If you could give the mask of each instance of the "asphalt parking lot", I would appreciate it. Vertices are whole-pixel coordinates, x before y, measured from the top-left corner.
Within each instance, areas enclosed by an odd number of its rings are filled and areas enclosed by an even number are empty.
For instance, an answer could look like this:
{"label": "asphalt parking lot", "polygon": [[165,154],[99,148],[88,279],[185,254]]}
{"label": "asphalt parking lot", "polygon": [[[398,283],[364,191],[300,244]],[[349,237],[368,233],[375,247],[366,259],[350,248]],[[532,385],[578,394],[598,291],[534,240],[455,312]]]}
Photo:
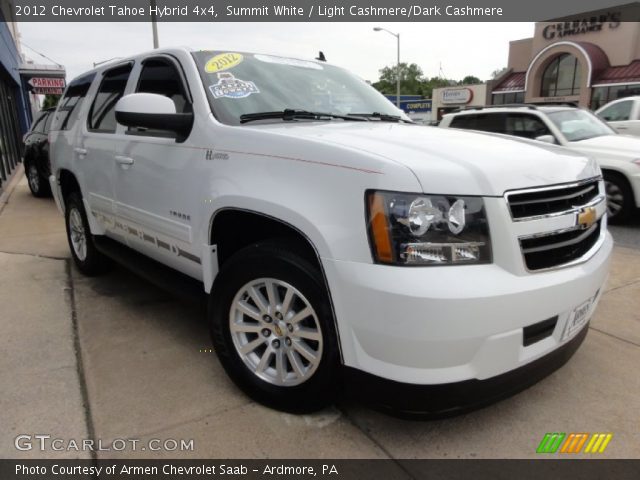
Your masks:
{"label": "asphalt parking lot", "polygon": [[101,278],[82,277],[70,263],[62,219],[52,200],[31,198],[25,179],[20,177],[0,207],[0,349],[3,353],[0,371],[0,423],[3,427],[0,448],[1,458],[67,458],[90,457],[90,453],[16,450],[13,439],[20,434],[42,433],[65,439],[99,439],[106,449],[117,439],[177,439],[193,439],[193,451],[103,451],[96,454],[105,458],[480,458],[532,458],[545,432],[611,432],[614,436],[602,458],[640,458],[640,374],[640,220],[629,226],[612,228],[616,243],[611,274],[585,343],[567,365],[525,392],[479,411],[446,420],[430,421],[406,421],[373,411],[360,404],[344,403],[312,415],[295,416],[267,409],[249,400],[229,381],[211,350],[204,313],[118,267]]}

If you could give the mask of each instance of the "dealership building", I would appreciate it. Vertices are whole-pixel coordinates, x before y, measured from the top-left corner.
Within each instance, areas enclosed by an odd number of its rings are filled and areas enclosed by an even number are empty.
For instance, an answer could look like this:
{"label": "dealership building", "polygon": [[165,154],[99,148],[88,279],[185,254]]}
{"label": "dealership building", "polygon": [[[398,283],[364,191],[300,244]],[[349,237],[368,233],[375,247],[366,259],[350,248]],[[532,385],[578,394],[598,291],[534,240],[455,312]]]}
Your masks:
{"label": "dealership building", "polygon": [[540,22],[536,23],[533,37],[509,42],[508,69],[497,78],[491,91],[491,104],[559,102],[574,102],[582,106],[595,109],[612,100],[632,95],[640,95],[640,22],[623,22],[622,12],[613,10],[604,12],[579,14],[565,21]]}

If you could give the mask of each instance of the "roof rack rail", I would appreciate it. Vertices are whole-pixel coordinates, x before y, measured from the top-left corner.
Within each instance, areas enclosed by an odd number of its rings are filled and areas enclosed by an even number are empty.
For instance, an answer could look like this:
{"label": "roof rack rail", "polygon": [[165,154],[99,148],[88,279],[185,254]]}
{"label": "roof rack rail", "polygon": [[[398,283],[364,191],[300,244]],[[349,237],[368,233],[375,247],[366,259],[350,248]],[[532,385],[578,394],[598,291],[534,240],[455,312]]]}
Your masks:
{"label": "roof rack rail", "polygon": [[536,110],[540,107],[549,106],[565,106],[577,108],[580,108],[576,102],[562,101],[556,102],[546,102],[524,103],[514,103],[490,105],[476,106],[460,107],[452,113],[456,112],[472,110],[480,110],[496,108],[527,108],[532,110]]}

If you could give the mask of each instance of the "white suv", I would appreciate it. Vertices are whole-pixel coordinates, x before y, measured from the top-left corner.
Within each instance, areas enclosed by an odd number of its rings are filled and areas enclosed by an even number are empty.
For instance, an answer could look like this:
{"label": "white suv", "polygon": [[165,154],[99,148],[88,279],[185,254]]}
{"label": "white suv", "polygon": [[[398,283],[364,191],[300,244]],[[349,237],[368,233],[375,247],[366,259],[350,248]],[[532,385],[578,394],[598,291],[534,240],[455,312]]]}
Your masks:
{"label": "white suv", "polygon": [[443,128],[458,128],[497,133],[521,137],[558,145],[581,154],[595,158],[602,169],[605,182],[608,204],[608,216],[611,223],[621,223],[629,219],[640,205],[640,138],[623,135],[619,135],[601,119],[586,110],[568,106],[498,105],[490,107],[480,107],[463,110],[445,115],[439,125]]}
{"label": "white suv", "polygon": [[546,149],[512,140],[414,125],[379,93],[351,73],[328,63],[248,53],[165,49],[104,65],[70,82],[57,110],[52,137],[52,190],[65,217],[72,256],[81,272],[91,275],[102,271],[109,256],[181,291],[192,285],[209,295],[209,316],[214,347],[230,378],[257,401],[288,411],[309,411],[325,406],[343,385],[380,405],[430,415],[465,411],[523,389],[565,363],[582,341],[607,275],[612,241],[607,231],[604,189],[598,164],[572,152]]}
{"label": "white suv", "polygon": [[596,114],[608,123],[621,134],[626,134],[640,136],[640,96],[634,96],[615,100],[608,103],[596,111]]}

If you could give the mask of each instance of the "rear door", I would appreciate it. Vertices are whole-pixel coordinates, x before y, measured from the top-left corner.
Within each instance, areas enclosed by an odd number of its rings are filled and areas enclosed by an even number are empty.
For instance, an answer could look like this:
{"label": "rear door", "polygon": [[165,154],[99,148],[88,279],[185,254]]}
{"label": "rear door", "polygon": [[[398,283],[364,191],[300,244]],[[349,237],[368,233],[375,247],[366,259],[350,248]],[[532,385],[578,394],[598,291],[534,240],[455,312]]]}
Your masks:
{"label": "rear door", "polygon": [[[202,249],[194,244],[194,230],[192,222],[204,199],[198,197],[195,186],[199,184],[197,167],[202,165],[206,150],[190,144],[189,140],[177,142],[174,134],[155,130],[128,128],[121,156],[127,162],[116,166],[116,205],[118,218],[128,233],[127,237],[129,246],[194,278],[201,278],[200,257]],[[193,102],[183,70],[178,60],[171,55],[161,54],[145,58],[140,65],[134,91],[140,93],[151,93],[165,96],[173,100],[177,113],[193,113]]]}

